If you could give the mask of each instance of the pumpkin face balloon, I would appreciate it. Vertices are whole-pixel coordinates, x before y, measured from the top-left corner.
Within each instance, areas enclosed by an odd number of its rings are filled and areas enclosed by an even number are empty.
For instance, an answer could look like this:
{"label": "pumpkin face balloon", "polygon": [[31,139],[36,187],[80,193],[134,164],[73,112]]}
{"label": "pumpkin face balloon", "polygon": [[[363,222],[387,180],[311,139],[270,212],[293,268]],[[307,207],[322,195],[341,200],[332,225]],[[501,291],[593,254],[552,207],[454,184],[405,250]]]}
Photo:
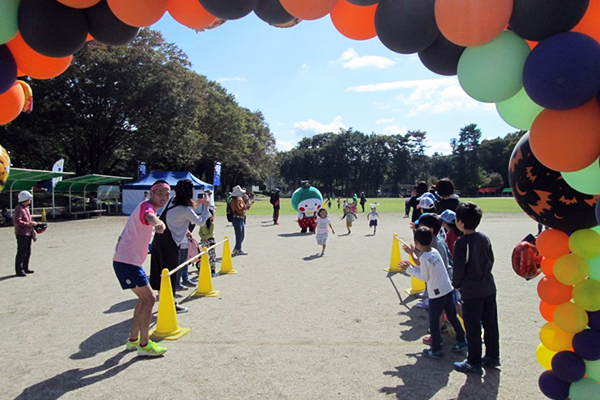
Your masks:
{"label": "pumpkin face balloon", "polygon": [[10,158],[6,150],[0,145],[0,192],[3,189],[9,176],[10,170]]}
{"label": "pumpkin face balloon", "polygon": [[[509,162],[509,181],[515,199],[524,212],[536,221],[544,225],[567,232],[573,232],[580,229],[590,228],[597,225],[594,209],[599,196],[585,195],[571,188],[564,180],[559,172],[549,169],[541,164],[532,153],[529,140],[529,132],[521,138],[514,149]],[[574,156],[565,154],[565,157]]]}

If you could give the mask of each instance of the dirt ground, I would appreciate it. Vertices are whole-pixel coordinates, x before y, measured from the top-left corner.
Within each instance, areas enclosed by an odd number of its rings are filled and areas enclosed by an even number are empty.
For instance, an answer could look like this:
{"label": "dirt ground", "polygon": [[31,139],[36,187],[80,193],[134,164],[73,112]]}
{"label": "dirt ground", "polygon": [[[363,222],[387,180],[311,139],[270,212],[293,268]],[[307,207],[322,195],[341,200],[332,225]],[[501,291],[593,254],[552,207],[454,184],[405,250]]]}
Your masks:
{"label": "dirt ground", "polygon": [[[394,231],[407,241],[411,238],[407,221],[401,214],[383,214],[377,234],[372,237],[365,214],[360,214],[351,236],[346,234],[343,220],[333,220],[337,235],[331,237],[324,257],[315,256],[321,251],[312,235],[300,235],[294,216],[283,216],[280,225],[274,226],[267,216],[249,216],[244,248],[250,255],[234,257],[233,262],[238,274],[213,278],[213,287],[222,291],[217,298],[182,299],[191,312],[178,316],[179,325],[193,330],[180,340],[163,342],[169,349],[164,358],[141,359],[123,350],[136,300],[132,292],[121,290],[110,263],[116,240],[125,223],[125,217],[108,217],[52,223],[34,244],[31,266],[35,273],[25,278],[13,277],[16,242],[11,228],[0,229],[2,248],[0,278],[0,320],[4,331],[0,361],[0,398],[13,399],[300,399],[522,399],[543,398],[536,384],[542,369],[534,359],[542,318],[538,315],[537,280],[526,282],[511,271],[510,256],[514,245],[537,225],[522,214],[485,214],[480,229],[491,237],[496,258],[494,270],[497,283],[501,341],[501,371],[487,370],[482,378],[452,371],[452,362],[465,358],[449,351],[454,342],[444,334],[446,357],[440,361],[422,357],[422,337],[426,335],[427,315],[404,290],[411,284],[407,275],[386,275]],[[217,238],[235,235],[224,217],[218,217],[216,227]],[[180,294],[190,295],[191,289]]]}

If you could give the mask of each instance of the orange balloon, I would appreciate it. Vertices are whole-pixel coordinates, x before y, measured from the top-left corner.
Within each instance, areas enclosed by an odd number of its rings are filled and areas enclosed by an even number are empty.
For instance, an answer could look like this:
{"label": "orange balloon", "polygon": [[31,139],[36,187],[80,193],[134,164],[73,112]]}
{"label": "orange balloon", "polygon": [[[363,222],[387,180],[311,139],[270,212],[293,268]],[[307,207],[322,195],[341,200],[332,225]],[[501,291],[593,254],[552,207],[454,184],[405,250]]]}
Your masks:
{"label": "orange balloon", "polygon": [[370,39],[376,36],[375,21],[375,13],[377,8],[377,4],[369,6],[361,6],[355,5],[344,0],[340,0],[330,14],[331,19],[334,25],[339,32],[350,39],[359,40],[365,40]]}
{"label": "orange balloon", "polygon": [[8,123],[15,119],[21,112],[23,108],[25,99],[24,93],[22,88],[19,83],[15,83],[11,89],[1,95],[0,96],[0,126]]}
{"label": "orange balloon", "polygon": [[60,58],[47,57],[36,52],[27,45],[19,33],[7,44],[17,64],[18,70],[24,75],[30,76],[35,79],[50,79],[60,75],[70,66],[73,57],[69,56]]}
{"label": "orange balloon", "polygon": [[554,267],[555,259],[544,257],[541,262],[541,269],[544,275],[554,275],[553,271]]}
{"label": "orange balloon", "polygon": [[555,309],[557,308],[557,305],[552,305],[547,303],[543,301],[541,301],[539,307],[540,313],[545,320],[549,322],[553,322],[554,318],[553,314]]}
{"label": "orange balloon", "polygon": [[304,20],[315,20],[323,17],[331,12],[337,4],[339,0],[280,0],[281,4],[289,13],[297,18]]}
{"label": "orange balloon", "polygon": [[566,110],[557,110],[545,109],[537,116],[532,125],[530,133],[530,144],[535,157],[546,167],[556,171],[565,172],[574,172],[587,167],[597,160],[600,155],[600,105],[595,98],[582,106]]}
{"label": "orange balloon", "polygon": [[536,239],[536,246],[539,254],[547,258],[556,259],[566,254],[570,254],[569,241],[569,237],[566,233],[556,229],[546,229],[540,233]]}
{"label": "orange balloon", "polygon": [[573,287],[560,283],[553,275],[544,277],[539,281],[537,289],[538,294],[542,301],[552,305],[557,305],[571,300],[572,296]]}
{"label": "orange balloon", "polygon": [[167,9],[167,0],[107,0],[109,7],[116,17],[126,24],[136,27],[143,27],[152,25],[161,19]]}
{"label": "orange balloon", "polygon": [[216,21],[218,18],[214,16],[204,9],[198,0],[168,0],[167,8],[171,16],[178,22],[190,28],[198,30],[206,28]]}
{"label": "orange balloon", "polygon": [[456,44],[463,46],[476,46],[484,44],[492,40],[502,32],[509,22],[513,6],[513,0],[436,0],[435,5],[435,16],[437,24],[441,32],[447,39]]}
{"label": "orange balloon", "polygon": [[57,0],[58,2],[63,4],[69,7],[74,8],[80,9],[92,7],[93,6],[100,2],[100,0]]}
{"label": "orange balloon", "polygon": [[592,0],[589,4],[586,13],[580,22],[573,28],[573,32],[574,31],[586,34],[594,38],[600,43],[600,1],[596,0]]}
{"label": "orange balloon", "polygon": [[89,33],[88,33],[86,38],[86,42],[92,41],[94,40],[93,36]]}

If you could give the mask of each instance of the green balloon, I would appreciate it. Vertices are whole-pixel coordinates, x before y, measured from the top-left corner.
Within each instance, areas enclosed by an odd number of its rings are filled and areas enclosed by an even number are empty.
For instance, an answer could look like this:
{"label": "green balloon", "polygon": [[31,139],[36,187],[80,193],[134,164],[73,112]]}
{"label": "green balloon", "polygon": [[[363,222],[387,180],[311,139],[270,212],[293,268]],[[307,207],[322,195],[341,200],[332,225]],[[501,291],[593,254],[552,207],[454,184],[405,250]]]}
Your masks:
{"label": "green balloon", "polygon": [[584,360],[586,367],[586,374],[591,378],[596,381],[600,381],[600,360],[591,361],[589,360]]}
{"label": "green balloon", "polygon": [[0,3],[0,44],[4,44],[8,42],[13,39],[16,35],[18,31],[18,11],[20,0],[2,0]]}
{"label": "green balloon", "polygon": [[600,399],[600,383],[588,378],[584,378],[580,380],[571,384],[569,390],[570,400],[583,400]]}
{"label": "green balloon", "polygon": [[595,195],[600,194],[600,159],[598,159],[587,167],[575,172],[560,172],[563,178],[569,186],[578,191],[585,194]]}
{"label": "green balloon", "polygon": [[496,107],[499,114],[506,123],[518,129],[525,130],[530,130],[532,124],[536,117],[544,108],[538,105],[530,99],[523,87],[516,95],[505,101],[497,103]]}
{"label": "green balloon", "polygon": [[598,257],[586,260],[588,264],[589,270],[589,278],[598,281],[600,281],[600,256]]}
{"label": "green balloon", "polygon": [[522,75],[525,62],[530,52],[530,48],[526,41],[510,31],[505,30],[493,40],[481,46],[468,47],[463,53],[458,63],[458,78],[462,87],[468,95],[479,101],[491,103],[501,102],[509,99],[516,95],[523,87]]}
{"label": "green balloon", "polygon": [[578,284],[574,287],[572,296],[575,304],[587,311],[595,312],[596,311],[600,311],[600,281],[592,279],[588,279]]}

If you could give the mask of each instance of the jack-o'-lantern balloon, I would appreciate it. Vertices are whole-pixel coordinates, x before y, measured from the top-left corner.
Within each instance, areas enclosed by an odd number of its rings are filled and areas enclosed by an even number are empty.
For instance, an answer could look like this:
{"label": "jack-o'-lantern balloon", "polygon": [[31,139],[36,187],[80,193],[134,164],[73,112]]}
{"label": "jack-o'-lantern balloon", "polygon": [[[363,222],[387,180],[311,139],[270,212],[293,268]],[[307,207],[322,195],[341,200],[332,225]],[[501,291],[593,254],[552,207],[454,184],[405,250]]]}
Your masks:
{"label": "jack-o'-lantern balloon", "polygon": [[0,145],[0,192],[3,189],[9,176],[10,170],[10,158],[7,151]]}
{"label": "jack-o'-lantern balloon", "polygon": [[[524,212],[536,221],[544,225],[567,232],[572,232],[582,229],[592,228],[597,225],[594,208],[600,196],[587,195],[579,192],[570,187],[559,172],[549,169],[536,159],[531,149],[529,138],[529,132],[520,139],[515,147],[511,156],[509,164],[509,181],[515,199]],[[575,155],[565,153],[564,157],[575,157]]]}
{"label": "jack-o'-lantern balloon", "polygon": [[537,251],[536,247],[534,244],[524,240],[517,244],[513,250],[512,255],[512,267],[516,274],[528,280],[535,278],[541,273],[541,260],[542,258]]}

